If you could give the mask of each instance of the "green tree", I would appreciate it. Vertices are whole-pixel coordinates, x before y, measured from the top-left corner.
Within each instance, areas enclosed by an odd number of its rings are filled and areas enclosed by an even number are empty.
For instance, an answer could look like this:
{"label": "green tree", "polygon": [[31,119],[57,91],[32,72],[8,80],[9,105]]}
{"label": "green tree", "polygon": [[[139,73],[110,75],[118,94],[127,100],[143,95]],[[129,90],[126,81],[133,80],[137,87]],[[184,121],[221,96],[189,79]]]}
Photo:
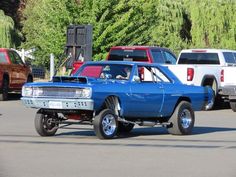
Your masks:
{"label": "green tree", "polygon": [[15,44],[13,40],[14,38],[14,32],[15,34],[14,26],[14,22],[11,17],[5,15],[3,11],[1,9],[0,12],[0,47],[6,48],[15,47]]}
{"label": "green tree", "polygon": [[78,6],[75,1],[63,0],[44,0],[38,1],[32,0],[28,0],[27,3],[26,8],[24,11],[24,16],[26,19],[23,23],[23,32],[26,38],[24,43],[23,43],[22,47],[27,49],[29,48],[36,47],[36,51],[35,54],[37,58],[34,64],[49,66],[49,56],[52,52],[56,57],[57,60],[63,52],[65,44],[66,38],[66,29],[69,24],[73,23],[74,13],[73,9]]}
{"label": "green tree", "polygon": [[199,48],[201,47],[214,48],[223,48],[236,49],[236,21],[235,23],[236,16],[235,12],[236,4],[234,0],[227,0],[223,1],[213,0],[194,0],[190,2],[186,2],[189,11],[190,17],[192,24],[191,32],[192,38],[192,44],[191,46]]}
{"label": "green tree", "polygon": [[183,15],[185,11],[182,4],[180,0],[176,1],[168,0],[164,1],[158,0],[160,1],[156,1],[153,4],[155,8],[154,17],[156,19],[153,25],[153,29],[151,32],[151,40],[150,42],[156,45],[158,45],[170,48],[176,52],[174,53],[178,53],[179,50],[185,47],[187,43],[186,39],[181,36],[181,32],[183,27],[184,19]]}
{"label": "green tree", "polygon": [[[140,45],[149,43],[150,39],[149,31],[151,31],[150,27],[154,20],[155,20],[152,15],[153,8],[149,1],[141,0],[112,0],[114,1],[104,0],[99,1],[93,0],[82,0],[81,5],[79,9],[79,17],[76,23],[83,24],[92,24],[94,28],[93,41],[94,59],[99,60],[105,58],[110,47],[120,45]],[[154,3],[154,1],[151,2]]]}

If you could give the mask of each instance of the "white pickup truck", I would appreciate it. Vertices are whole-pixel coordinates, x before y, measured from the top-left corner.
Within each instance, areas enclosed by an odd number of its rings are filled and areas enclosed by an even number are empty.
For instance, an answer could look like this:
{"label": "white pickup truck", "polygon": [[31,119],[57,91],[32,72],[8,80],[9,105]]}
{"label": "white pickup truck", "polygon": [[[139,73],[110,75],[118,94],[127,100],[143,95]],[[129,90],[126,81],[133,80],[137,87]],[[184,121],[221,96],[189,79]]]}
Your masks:
{"label": "white pickup truck", "polygon": [[[222,67],[222,77],[223,79],[221,81],[222,91],[222,95],[223,95],[228,98],[230,103],[231,108],[235,113],[236,111],[236,77],[235,79],[236,73],[236,51],[232,52],[228,57],[232,61],[231,63],[233,64],[229,64],[226,66]],[[234,60],[234,64],[233,62]]]}
{"label": "white pickup truck", "polygon": [[[234,71],[234,76],[236,76],[236,67],[232,67],[236,64],[235,55],[236,51],[219,49],[190,49],[186,50],[182,50],[179,55],[176,65],[168,65],[167,67],[184,83],[189,85],[208,86],[212,87],[215,92],[215,102],[220,101],[223,95],[222,90],[226,85],[230,85],[232,82],[236,87],[236,79],[230,74],[226,76],[229,68]],[[236,90],[235,93],[236,96]]]}

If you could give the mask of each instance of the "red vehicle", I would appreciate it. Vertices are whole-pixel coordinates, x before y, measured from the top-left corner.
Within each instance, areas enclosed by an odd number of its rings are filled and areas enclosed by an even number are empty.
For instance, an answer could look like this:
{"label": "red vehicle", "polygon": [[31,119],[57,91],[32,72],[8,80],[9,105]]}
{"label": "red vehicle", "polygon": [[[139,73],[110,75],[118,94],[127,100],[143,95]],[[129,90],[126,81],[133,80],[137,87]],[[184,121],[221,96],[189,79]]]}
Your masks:
{"label": "red vehicle", "polygon": [[30,67],[26,65],[16,51],[12,50],[13,49],[0,48],[0,101],[7,100],[8,98],[8,93],[13,91],[16,92],[20,92],[22,87],[25,82],[32,82],[33,78]]}
{"label": "red vehicle", "polygon": [[[131,61],[146,62],[150,63],[169,64],[175,64],[177,59],[176,57],[169,49],[155,46],[116,46],[111,48],[106,59],[106,60],[111,61]],[[83,63],[84,62],[79,61],[75,61],[73,65],[73,69],[71,74],[73,75]]]}

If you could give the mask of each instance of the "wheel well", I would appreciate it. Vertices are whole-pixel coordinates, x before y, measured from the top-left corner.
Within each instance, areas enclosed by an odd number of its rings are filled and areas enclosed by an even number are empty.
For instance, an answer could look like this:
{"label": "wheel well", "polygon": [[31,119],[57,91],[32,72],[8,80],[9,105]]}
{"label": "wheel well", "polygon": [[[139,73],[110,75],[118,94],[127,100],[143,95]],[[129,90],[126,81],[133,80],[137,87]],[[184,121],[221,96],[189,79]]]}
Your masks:
{"label": "wheel well", "polygon": [[33,75],[29,74],[27,78],[27,83],[29,78],[30,79],[32,80],[29,80],[33,82]]}
{"label": "wheel well", "polygon": [[214,82],[215,82],[217,86],[218,84],[215,78],[213,77],[207,77],[205,78],[204,78],[201,85],[204,86],[211,86],[212,87]]}
{"label": "wheel well", "polygon": [[218,84],[216,79],[214,78],[216,77],[207,77],[203,79],[203,81],[201,85],[204,86],[209,86],[215,91],[215,95],[217,95],[218,91]]}
{"label": "wheel well", "polygon": [[190,98],[186,97],[180,97],[177,102],[173,111],[173,113],[175,109],[181,101],[186,101],[190,103],[191,103],[191,102]]}
{"label": "wheel well", "polygon": [[6,73],[3,74],[3,79],[7,79],[9,82],[9,75]]}
{"label": "wheel well", "polygon": [[191,102],[190,98],[186,97],[180,97],[178,100],[176,105],[177,105],[182,101],[186,101],[190,103],[191,103]]}
{"label": "wheel well", "polygon": [[120,100],[117,96],[111,95],[112,96],[108,96],[105,100],[103,104],[102,109],[100,111],[104,109],[110,109],[114,111],[116,115],[118,115],[119,117],[120,111]]}

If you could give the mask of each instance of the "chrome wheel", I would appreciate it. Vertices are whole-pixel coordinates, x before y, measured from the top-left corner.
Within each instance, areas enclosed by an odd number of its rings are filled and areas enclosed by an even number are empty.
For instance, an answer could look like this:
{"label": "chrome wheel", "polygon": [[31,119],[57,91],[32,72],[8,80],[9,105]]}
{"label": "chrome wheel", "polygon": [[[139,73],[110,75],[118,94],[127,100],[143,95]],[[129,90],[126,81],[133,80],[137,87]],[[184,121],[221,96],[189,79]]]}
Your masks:
{"label": "chrome wheel", "polygon": [[186,135],[191,134],[192,130],[194,126],[195,119],[194,112],[190,103],[186,101],[181,101],[177,106],[174,112],[168,121],[170,124],[167,128],[168,132],[174,135]]}
{"label": "chrome wheel", "polygon": [[105,116],[102,121],[102,126],[104,133],[108,136],[112,135],[115,131],[116,129],[116,122],[115,117],[111,114],[109,114]]}
{"label": "chrome wheel", "polygon": [[192,117],[190,111],[188,109],[184,109],[180,116],[180,121],[183,128],[185,129],[189,128],[190,124],[191,126],[192,121]]}
{"label": "chrome wheel", "polygon": [[116,135],[118,127],[117,115],[110,109],[104,109],[96,116],[95,117],[93,122],[95,133],[100,139],[110,139],[112,138]]}

